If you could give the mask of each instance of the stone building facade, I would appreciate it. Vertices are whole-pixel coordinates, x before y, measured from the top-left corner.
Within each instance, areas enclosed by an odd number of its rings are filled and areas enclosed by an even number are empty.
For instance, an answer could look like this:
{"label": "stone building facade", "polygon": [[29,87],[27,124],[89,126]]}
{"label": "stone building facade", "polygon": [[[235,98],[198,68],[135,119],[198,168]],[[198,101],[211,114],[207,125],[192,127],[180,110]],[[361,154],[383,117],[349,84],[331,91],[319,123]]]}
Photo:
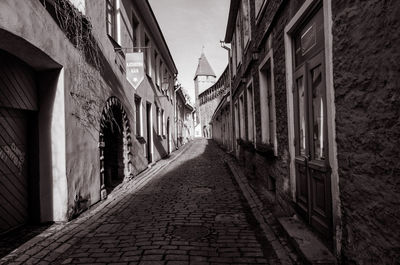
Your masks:
{"label": "stone building facade", "polygon": [[194,118],[195,112],[193,106],[190,104],[189,97],[180,87],[176,92],[176,120],[175,122],[176,126],[177,144],[177,148],[185,144],[190,141],[194,139]]}
{"label": "stone building facade", "polygon": [[[400,169],[399,126],[400,97],[398,86],[400,80],[399,69],[400,21],[399,16],[400,6],[393,1],[362,1],[301,0],[291,1],[274,0],[266,1],[232,0],[225,39],[231,45],[230,60],[232,80],[232,96],[224,98],[213,117],[213,126],[220,128],[214,138],[221,144],[229,146],[229,135],[235,135],[231,143],[238,159],[256,179],[260,193],[274,205],[276,213],[282,216],[296,216],[314,232],[339,261],[345,264],[394,264],[399,258],[399,204],[400,198],[398,178]],[[230,131],[221,129],[230,119],[227,115],[231,116],[232,126]],[[226,104],[232,104],[232,113]]]}
{"label": "stone building facade", "polygon": [[213,129],[211,123],[211,119],[224,93],[228,87],[228,67],[227,67],[216,82],[210,87],[206,89],[201,93],[200,93],[198,97],[200,114],[200,122],[202,129],[202,135],[204,138],[211,139],[213,134]]}
{"label": "stone building facade", "polygon": [[[177,70],[156,19],[147,0],[130,1],[120,0],[99,1],[95,0],[58,0],[54,1],[40,0],[12,1],[0,1],[0,124],[2,131],[0,157],[1,203],[0,234],[28,222],[64,221],[72,218],[105,197],[121,182],[130,180],[143,170],[175,149],[174,119],[175,115],[174,88]],[[135,79],[133,84],[126,79],[132,65],[140,68],[136,73],[143,71],[140,80]],[[131,65],[126,63],[133,52],[139,59]]]}
{"label": "stone building facade", "polygon": [[196,117],[195,115],[195,137],[206,137],[207,133],[209,130],[209,125],[201,122],[206,119],[202,118],[202,113],[200,108],[200,104],[199,95],[205,91],[210,87],[216,82],[216,76],[213,70],[203,51],[200,57],[194,78],[195,98]]}

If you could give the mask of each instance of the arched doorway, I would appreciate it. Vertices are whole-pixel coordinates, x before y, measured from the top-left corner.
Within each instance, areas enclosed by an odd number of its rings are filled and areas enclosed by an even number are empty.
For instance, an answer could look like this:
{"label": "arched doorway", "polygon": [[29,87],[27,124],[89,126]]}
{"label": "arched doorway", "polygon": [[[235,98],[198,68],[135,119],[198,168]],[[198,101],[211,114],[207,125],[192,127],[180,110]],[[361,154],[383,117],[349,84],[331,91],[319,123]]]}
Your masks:
{"label": "arched doorway", "polygon": [[132,172],[130,142],[131,142],[129,121],[122,105],[116,97],[112,97],[107,100],[106,105],[102,113],[100,127],[100,158],[101,190],[101,198],[105,199],[109,193],[125,180],[127,180],[133,177]]}

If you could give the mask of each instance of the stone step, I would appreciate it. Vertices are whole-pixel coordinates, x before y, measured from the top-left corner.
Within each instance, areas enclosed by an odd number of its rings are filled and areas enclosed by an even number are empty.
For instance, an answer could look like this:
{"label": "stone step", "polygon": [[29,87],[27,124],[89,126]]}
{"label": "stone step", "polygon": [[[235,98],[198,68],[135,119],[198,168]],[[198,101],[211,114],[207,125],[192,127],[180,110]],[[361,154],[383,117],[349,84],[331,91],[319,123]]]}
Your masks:
{"label": "stone step", "polygon": [[286,233],[290,241],[299,253],[303,258],[306,264],[332,264],[336,265],[337,261],[335,257],[329,250],[311,231],[302,221],[296,218],[292,217],[282,217],[278,218],[278,222]]}

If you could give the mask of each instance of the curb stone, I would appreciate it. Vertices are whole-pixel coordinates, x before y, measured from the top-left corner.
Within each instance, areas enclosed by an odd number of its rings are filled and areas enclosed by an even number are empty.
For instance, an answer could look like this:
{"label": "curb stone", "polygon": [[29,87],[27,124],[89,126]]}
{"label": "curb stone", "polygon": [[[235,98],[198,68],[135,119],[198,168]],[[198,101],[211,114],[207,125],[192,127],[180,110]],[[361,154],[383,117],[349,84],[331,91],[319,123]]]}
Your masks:
{"label": "curb stone", "polygon": [[297,264],[296,258],[291,255],[289,249],[281,243],[279,238],[275,234],[268,223],[265,219],[263,215],[263,205],[254,191],[253,191],[241,169],[233,162],[229,158],[225,158],[225,162],[229,169],[233,175],[241,190],[251,210],[253,215],[256,219],[264,233],[264,234],[267,239],[271,244],[275,252],[282,264]]}

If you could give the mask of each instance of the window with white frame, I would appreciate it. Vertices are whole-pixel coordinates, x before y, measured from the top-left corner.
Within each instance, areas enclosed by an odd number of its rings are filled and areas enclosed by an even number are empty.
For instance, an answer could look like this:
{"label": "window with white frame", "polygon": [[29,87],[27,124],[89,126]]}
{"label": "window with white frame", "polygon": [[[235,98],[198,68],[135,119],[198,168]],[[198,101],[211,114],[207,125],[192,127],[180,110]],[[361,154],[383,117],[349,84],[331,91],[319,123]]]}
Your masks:
{"label": "window with white frame", "polygon": [[85,0],[70,0],[71,4],[75,6],[81,13],[85,15],[86,11],[86,5]]}
{"label": "window with white frame", "polygon": [[155,83],[159,89],[159,61],[158,54],[155,50],[154,55],[154,73]]}
{"label": "window with white frame", "polygon": [[135,52],[140,45],[140,41],[139,36],[140,36],[139,29],[139,22],[134,13],[132,11],[132,44]]}
{"label": "window with white frame", "polygon": [[142,136],[142,113],[141,98],[136,96],[135,97],[135,107],[136,114],[135,112],[136,124],[136,135],[138,136]]}
{"label": "window with white frame", "polygon": [[106,0],[106,26],[107,34],[116,40],[117,38],[117,33],[116,8],[117,0]]}
{"label": "window with white frame", "polygon": [[234,107],[235,113],[234,112],[235,118],[235,133],[236,139],[240,139],[240,123],[239,116],[240,118],[238,103],[236,100]]}
{"label": "window with white frame", "polygon": [[260,13],[264,6],[267,1],[268,0],[254,0],[255,4],[255,10],[256,18],[258,19]]}
{"label": "window with white frame", "polygon": [[247,109],[248,129],[248,140],[252,142],[254,142],[254,117],[253,90],[253,86],[251,82],[247,87]]}
{"label": "window with white frame", "polygon": [[159,107],[156,107],[156,131],[159,136],[160,134],[160,111]]}
{"label": "window with white frame", "polygon": [[162,88],[163,80],[163,75],[164,71],[163,67],[164,69],[163,63],[160,57],[159,70],[159,76],[158,81],[159,79],[159,84],[158,84],[162,92],[163,92],[163,86]]}
{"label": "window with white frame", "polygon": [[147,35],[145,35],[145,41],[144,45],[145,45],[144,49],[145,53],[145,58],[146,74],[150,76],[151,76],[151,54],[150,41]]}
{"label": "window with white frame", "polygon": [[236,66],[237,50],[236,43],[235,38],[236,40],[235,34],[234,32],[232,39],[231,48],[231,52],[232,74],[234,76],[236,75],[237,65]]}
{"label": "window with white frame", "polygon": [[243,93],[239,98],[239,111],[240,117],[239,115],[240,125],[240,138],[244,140],[246,140],[246,135],[245,112],[244,97]]}
{"label": "window with white frame", "polygon": [[246,48],[250,40],[251,31],[250,22],[250,0],[242,0],[242,9],[243,13],[242,16],[243,22],[242,20],[243,34],[243,47]]}
{"label": "window with white frame", "polygon": [[166,133],[165,126],[165,113],[163,109],[161,111],[162,127],[162,135],[165,136],[165,131]]}
{"label": "window with white frame", "polygon": [[260,65],[259,69],[260,87],[260,95],[261,117],[261,139],[263,143],[272,145],[276,154],[277,150],[276,123],[276,117],[274,87],[274,77],[273,70],[274,72],[273,55],[273,50],[270,50],[266,57]]}
{"label": "window with white frame", "polygon": [[238,11],[236,22],[236,29],[235,33],[236,39],[235,38],[236,52],[236,65],[239,66],[241,62],[242,56],[242,43],[241,24],[241,14],[240,10]]}

